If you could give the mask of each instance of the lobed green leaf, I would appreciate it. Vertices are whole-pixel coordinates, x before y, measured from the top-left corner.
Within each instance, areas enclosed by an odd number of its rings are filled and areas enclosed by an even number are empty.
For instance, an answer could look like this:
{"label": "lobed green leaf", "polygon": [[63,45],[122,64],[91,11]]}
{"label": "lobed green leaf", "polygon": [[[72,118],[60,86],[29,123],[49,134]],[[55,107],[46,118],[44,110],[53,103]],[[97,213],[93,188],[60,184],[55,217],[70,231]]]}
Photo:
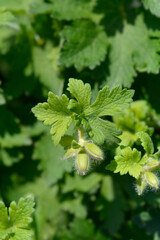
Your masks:
{"label": "lobed green leaf", "polygon": [[74,65],[77,69],[81,69],[85,67],[88,67],[92,69],[96,67],[96,66],[100,64],[100,62],[104,60],[107,52],[107,48],[108,42],[105,32],[103,31],[101,27],[97,26],[92,22],[91,21],[83,20],[84,21],[80,21],[72,22],[74,23],[70,26],[66,26],[62,32],[61,31],[61,36],[63,40],[63,43],[60,54],[59,64],[63,66],[69,67]]}
{"label": "lobed green leaf", "polygon": [[44,124],[47,125],[51,125],[51,134],[53,135],[52,139],[53,138],[55,145],[59,145],[58,144],[61,139],[61,138],[65,133],[72,122],[73,121],[72,116],[72,112],[67,108],[69,103],[69,100],[66,95],[63,94],[60,100],[58,97],[59,96],[57,96],[51,92],[49,92],[48,97],[48,103],[40,103],[32,109],[33,112],[38,119],[39,120],[44,121]]}
{"label": "lobed green leaf", "polygon": [[51,1],[53,5],[53,17],[62,20],[73,20],[83,18],[88,18],[92,13],[92,11],[95,5],[97,0],[57,0],[51,0]]}
{"label": "lobed green leaf", "polygon": [[142,145],[148,156],[153,154],[154,152],[154,146],[152,141],[150,137],[147,133],[140,131],[142,132],[137,132],[138,139],[139,138],[140,138]]}
{"label": "lobed green leaf", "polygon": [[33,213],[34,209],[34,200],[32,196],[28,196],[25,198],[21,198],[17,204],[14,202],[11,203],[9,209],[6,208],[3,202],[0,202],[0,238],[5,240],[6,239],[10,239],[10,236],[12,236],[11,239],[16,240],[24,239],[25,240],[31,240],[32,235],[32,231],[28,229],[28,224],[32,221],[31,214]]}
{"label": "lobed green leaf", "polygon": [[93,115],[102,116],[108,115],[106,116],[112,116],[120,113],[126,108],[130,106],[128,105],[132,102],[132,98],[134,94],[134,90],[130,90],[124,89],[122,91],[120,87],[116,87],[110,91],[111,90],[107,87],[104,87],[101,91],[100,89],[98,96],[96,100],[90,107],[91,108],[86,109],[85,114],[88,115],[95,114]]}
{"label": "lobed green leaf", "polygon": [[111,162],[107,167],[106,169],[113,171],[115,172],[113,173],[118,173],[118,172],[122,175],[129,173],[132,176],[136,178],[138,178],[139,177],[142,170],[141,161],[140,163],[141,157],[141,152],[134,148],[133,150],[129,147],[125,147],[127,148],[122,149],[120,155],[115,156],[115,160],[111,161]]}
{"label": "lobed green leaf", "polygon": [[150,10],[152,14],[157,15],[155,16],[160,17],[160,1],[158,0],[144,0],[142,1],[145,7],[145,8]]}
{"label": "lobed green leaf", "polygon": [[90,104],[91,94],[91,88],[89,83],[85,84],[80,80],[70,78],[69,81],[67,90],[70,91],[70,92],[77,100],[82,108],[83,112]]}
{"label": "lobed green leaf", "polygon": [[114,86],[120,85],[126,87],[130,87],[133,82],[134,78],[137,74],[136,75],[136,70],[140,72],[145,72],[157,74],[159,70],[160,63],[159,52],[160,41],[158,36],[154,36],[154,31],[151,32],[147,27],[142,16],[140,14],[136,19],[135,24],[133,25],[126,23],[122,33],[117,33],[113,40],[111,44],[111,49],[110,58],[111,62],[110,69],[110,75],[107,79],[107,85],[111,88],[116,87]]}

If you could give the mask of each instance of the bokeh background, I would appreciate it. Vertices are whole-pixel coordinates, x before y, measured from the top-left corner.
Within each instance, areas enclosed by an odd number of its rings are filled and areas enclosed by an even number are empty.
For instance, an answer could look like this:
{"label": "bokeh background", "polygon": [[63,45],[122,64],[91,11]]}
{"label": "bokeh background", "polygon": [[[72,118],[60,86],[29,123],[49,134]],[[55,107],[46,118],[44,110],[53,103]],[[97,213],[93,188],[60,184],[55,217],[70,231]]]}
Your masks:
{"label": "bokeh background", "polygon": [[[149,128],[153,127],[153,139],[156,148],[159,144],[160,122],[159,114],[160,110],[160,78],[159,74],[160,60],[160,1],[106,0],[0,0],[0,198],[8,206],[10,202],[31,193],[35,196],[36,206],[32,226],[35,240],[120,240],[160,240],[160,191],[147,191],[140,197],[136,195],[134,178],[113,173],[105,169],[106,165],[113,159],[113,150],[108,149],[106,145],[102,147],[105,152],[105,160],[98,164],[94,165],[86,176],[77,176],[74,166],[74,159],[65,161],[61,160],[65,152],[62,146],[55,147],[49,133],[49,128],[36,120],[31,110],[38,102],[43,102],[47,100],[48,91],[52,91],[59,96],[63,93],[69,94],[66,90],[69,77],[80,79],[91,84],[93,92],[91,101],[94,101],[100,88],[106,84],[112,88],[117,85],[124,87],[135,89],[134,100],[145,100],[145,104],[149,107],[141,121]],[[147,116],[150,112],[155,113],[155,119],[148,120]],[[134,128],[130,130],[134,136],[136,130]],[[144,111],[143,106],[140,111]]]}

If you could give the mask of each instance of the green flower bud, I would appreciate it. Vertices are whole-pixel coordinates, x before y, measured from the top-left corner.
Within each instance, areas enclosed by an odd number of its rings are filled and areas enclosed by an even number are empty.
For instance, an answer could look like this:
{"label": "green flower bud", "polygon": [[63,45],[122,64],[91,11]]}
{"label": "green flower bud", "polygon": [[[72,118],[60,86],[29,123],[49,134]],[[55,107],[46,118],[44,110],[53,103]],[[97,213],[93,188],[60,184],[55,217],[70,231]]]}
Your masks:
{"label": "green flower bud", "polygon": [[152,159],[143,167],[147,170],[152,171],[157,171],[158,170],[160,166],[160,162],[157,160]]}
{"label": "green flower bud", "polygon": [[75,164],[75,166],[77,170],[80,174],[85,175],[85,174],[88,170],[90,165],[90,160],[89,156],[85,153],[78,153]]}
{"label": "green flower bud", "polygon": [[144,173],[146,181],[150,186],[155,188],[158,189],[159,181],[157,177],[155,176],[156,175],[151,172],[145,172],[145,175]]}
{"label": "green flower bud", "polygon": [[77,150],[76,150],[72,148],[68,149],[64,156],[64,159],[67,159],[73,157],[77,154]]}
{"label": "green flower bud", "polygon": [[92,143],[87,143],[85,146],[85,148],[86,152],[94,158],[98,159],[102,159],[103,161],[103,152],[102,151],[96,144]]}
{"label": "green flower bud", "polygon": [[147,182],[145,181],[144,177],[141,176],[137,181],[137,189],[138,195],[141,195],[146,187],[147,186]]}

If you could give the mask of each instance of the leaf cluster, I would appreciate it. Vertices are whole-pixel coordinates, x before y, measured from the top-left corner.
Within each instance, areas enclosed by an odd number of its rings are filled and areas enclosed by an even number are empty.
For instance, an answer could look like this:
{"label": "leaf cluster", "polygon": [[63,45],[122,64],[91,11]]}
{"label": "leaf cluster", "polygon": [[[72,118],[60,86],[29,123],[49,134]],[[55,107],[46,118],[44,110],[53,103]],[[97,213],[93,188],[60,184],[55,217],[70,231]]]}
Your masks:
{"label": "leaf cluster", "polygon": [[[75,239],[116,240],[120,239],[129,240],[160,240],[159,219],[160,196],[159,191],[146,191],[152,188],[146,180],[146,172],[153,173],[158,180],[159,173],[155,168],[160,154],[152,149],[157,149],[160,144],[160,109],[159,86],[160,46],[159,38],[160,34],[159,19],[160,13],[158,0],[113,0],[0,0],[0,201],[0,239],[52,240],[71,240]],[[64,160],[64,153],[72,146],[76,147],[79,142],[77,138],[77,129],[83,125],[84,139],[87,143],[97,143],[103,153],[103,160],[91,159],[90,170],[86,176],[80,176],[75,173],[73,160]],[[31,110],[40,102],[40,117],[49,127],[45,126],[35,118]],[[25,198],[29,194],[35,198],[36,206],[32,223],[29,225],[33,204],[33,198]],[[110,164],[112,160],[121,175],[105,169]],[[143,197],[138,197],[133,185],[133,176],[137,178],[136,188],[139,192],[144,192]],[[129,101],[133,92],[119,87],[131,88],[135,90],[134,102]],[[140,141],[137,131],[146,136],[145,141]],[[60,145],[54,146],[50,133],[51,128],[54,141]],[[75,79],[82,79],[84,82],[73,80],[67,81],[71,77]],[[149,140],[151,135],[153,143]]]}
{"label": "leaf cluster", "polygon": [[69,100],[64,93],[60,99],[56,95],[49,91],[47,103],[40,103],[32,109],[33,112],[38,119],[39,120],[44,121],[44,125],[51,125],[51,132],[55,145],[59,143],[62,138],[72,122],[75,121],[77,126],[83,125],[83,126],[93,141],[99,145],[103,144],[105,139],[108,143],[118,142],[117,136],[120,132],[113,123],[110,122],[99,117],[113,116],[123,111],[129,104],[132,100],[132,98],[134,91],[124,89],[122,91],[120,87],[116,87],[111,92],[108,87],[104,87],[99,93],[95,102],[90,105],[91,97],[91,88],[89,84],[84,84],[81,80],[71,79],[69,80],[68,89],[73,96],[76,100],[72,99]]}
{"label": "leaf cluster", "polygon": [[34,210],[34,202],[33,197],[29,196],[25,198],[21,198],[18,203],[18,205],[17,206],[15,202],[11,202],[9,209],[7,209],[2,201],[0,203],[0,213],[1,211],[0,220],[0,239],[4,240],[8,239],[17,240],[22,239],[27,240],[32,239],[33,232],[28,228],[29,224],[32,220],[32,218],[30,217]]}

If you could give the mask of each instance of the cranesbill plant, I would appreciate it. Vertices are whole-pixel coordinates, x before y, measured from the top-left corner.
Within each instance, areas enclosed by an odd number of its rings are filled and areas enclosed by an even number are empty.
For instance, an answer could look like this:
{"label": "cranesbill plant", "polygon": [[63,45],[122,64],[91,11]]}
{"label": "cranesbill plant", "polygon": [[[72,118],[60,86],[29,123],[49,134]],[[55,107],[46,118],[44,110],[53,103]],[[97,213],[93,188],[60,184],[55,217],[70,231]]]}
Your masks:
{"label": "cranesbill plant", "polygon": [[[39,120],[43,121],[45,125],[51,125],[51,134],[55,145],[59,144],[61,139],[69,128],[71,124],[75,124],[75,129],[78,133],[78,140],[74,139],[72,140],[71,144],[64,157],[67,159],[71,157],[75,157],[75,166],[79,174],[85,175],[89,168],[91,159],[102,160],[104,156],[100,146],[106,142],[110,146],[118,143],[121,141],[118,137],[121,133],[114,123],[103,118],[107,116],[114,116],[120,113],[125,109],[129,107],[129,105],[132,101],[134,90],[121,89],[121,87],[116,87],[111,90],[106,86],[101,90],[99,92],[96,101],[91,105],[91,86],[88,84],[84,84],[83,81],[75,79],[69,79],[68,87],[67,89],[73,98],[69,99],[64,93],[60,98],[52,92],[48,92],[48,98],[47,102],[37,104],[32,110],[35,115]],[[86,137],[84,139],[84,132]]]}
{"label": "cranesbill plant", "polygon": [[130,175],[136,179],[136,188],[138,195],[141,195],[145,189],[149,186],[154,189],[158,189],[159,185],[159,180],[157,176],[156,177],[156,173],[159,169],[160,165],[159,159],[160,155],[160,151],[159,147],[158,150],[155,154],[154,152],[154,146],[152,141],[150,137],[147,133],[140,131],[142,132],[137,132],[137,136],[140,140],[142,145],[145,152],[142,156],[142,153],[135,148],[131,149],[131,147],[129,147],[121,146],[121,150],[120,150],[118,155],[116,155],[114,159],[107,167],[107,169],[113,171],[114,173],[118,173],[118,172],[122,175],[129,173],[129,175]]}

